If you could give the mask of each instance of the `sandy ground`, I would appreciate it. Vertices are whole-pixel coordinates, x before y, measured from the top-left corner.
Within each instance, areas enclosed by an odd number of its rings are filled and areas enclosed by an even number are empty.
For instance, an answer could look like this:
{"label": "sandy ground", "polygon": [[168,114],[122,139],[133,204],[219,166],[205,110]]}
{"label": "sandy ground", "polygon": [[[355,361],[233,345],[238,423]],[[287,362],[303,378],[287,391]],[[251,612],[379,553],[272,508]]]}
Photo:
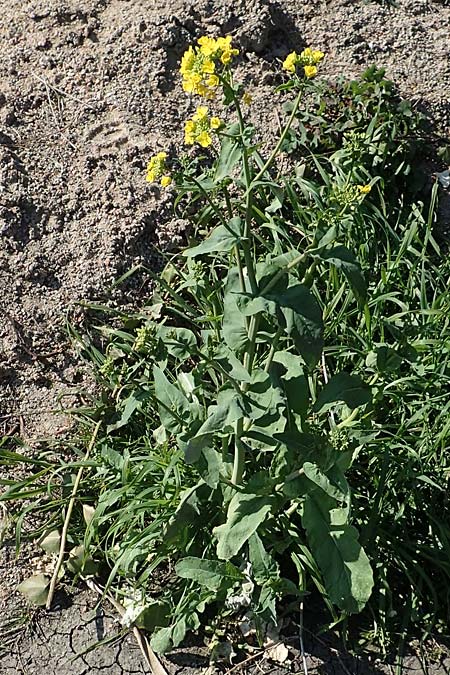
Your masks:
{"label": "sandy ground", "polygon": [[[0,434],[18,434],[34,443],[38,437],[63,434],[69,420],[51,411],[78,401],[78,391],[90,385],[89,372],[69,344],[64,330],[67,314],[77,321],[77,301],[104,299],[107,288],[118,276],[137,263],[155,264],[154,244],[163,247],[183,240],[178,223],[172,219],[169,199],[143,181],[147,158],[157,150],[181,147],[183,121],[192,111],[193,103],[182,93],[175,67],[186,46],[202,34],[232,34],[241,51],[237,71],[252,94],[255,119],[262,126],[274,129],[272,85],[279,62],[289,51],[311,45],[327,52],[323,74],[328,77],[356,75],[372,63],[383,65],[402,93],[431,114],[444,134],[450,135],[450,7],[447,0],[398,0],[397,5],[359,0],[282,0],[278,1],[238,0],[233,3],[212,0],[156,2],[147,0],[3,0],[0,15],[0,250]],[[4,608],[14,605],[13,587],[26,572],[26,564],[14,564],[12,550],[7,541],[0,555],[0,568],[4,581],[0,602]],[[146,295],[142,280],[108,294],[109,302],[139,304]],[[6,673],[69,672],[54,664],[54,670],[21,670],[17,661]],[[111,665],[106,672],[133,673]],[[94,671],[72,666],[75,675]]]}

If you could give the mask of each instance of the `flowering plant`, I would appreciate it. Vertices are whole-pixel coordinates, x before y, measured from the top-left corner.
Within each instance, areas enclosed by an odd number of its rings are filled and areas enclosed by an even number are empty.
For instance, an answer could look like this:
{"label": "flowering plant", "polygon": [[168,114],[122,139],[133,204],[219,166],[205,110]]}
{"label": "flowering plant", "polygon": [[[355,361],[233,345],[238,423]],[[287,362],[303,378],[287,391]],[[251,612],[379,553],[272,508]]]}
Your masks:
{"label": "flowering plant", "polygon": [[[186,158],[171,160],[173,183],[189,214],[194,203],[196,223],[208,226],[208,237],[187,249],[167,267],[168,280],[159,290],[185,325],[146,323],[146,340],[140,342],[153,366],[154,391],[161,427],[158,436],[182,453],[186,463],[196,468],[199,482],[192,486],[190,497],[201,501],[213,521],[207,552],[194,554],[196,547],[177,554],[176,575],[193,583],[203,604],[226,599],[225,607],[231,608],[230,598],[241,597],[236,587],[250,582],[253,619],[276,623],[276,603],[284,594],[301,595],[301,588],[290,585],[281,577],[275,542],[283,537],[302,579],[308,570],[322,576],[331,601],[348,613],[360,610],[370,596],[372,581],[371,567],[350,523],[350,492],[343,473],[351,460],[352,444],[345,434],[346,422],[370,403],[370,391],[360,379],[338,372],[327,382],[318,383],[313,403],[307,381],[317,378],[317,367],[323,357],[323,317],[319,299],[311,289],[329,265],[345,275],[361,308],[365,303],[365,282],[357,262],[346,246],[336,246],[339,220],[358,209],[372,186],[350,181],[330,188],[330,215],[285,249],[268,241],[264,231],[275,226],[273,213],[283,208],[296,209],[295,178],[285,187],[276,167],[304,93],[325,55],[311,48],[287,56],[282,66],[291,76],[284,88],[298,90],[290,115],[268,158],[262,157],[253,126],[246,121],[241,104],[251,105],[251,97],[233,77],[232,62],[239,53],[229,38],[203,37],[186,51],[181,61],[182,88],[189,95],[210,100],[209,106],[199,105],[184,127],[186,146],[212,150],[200,166]],[[171,626],[161,629],[153,637],[153,648],[163,651],[180,641],[179,616]],[[214,113],[221,92],[228,121]],[[340,411],[340,422],[333,416],[325,430],[330,402]],[[151,164],[148,177],[158,179],[165,168]],[[182,620],[187,628],[197,614],[189,605],[190,619],[185,612]],[[314,562],[306,563],[301,550],[307,544]],[[338,521],[343,537],[335,541],[332,531]],[[181,526],[182,500],[172,528]],[[358,553],[353,560],[346,560],[349,549]],[[294,528],[289,516],[298,510]],[[213,585],[203,575],[216,575]],[[336,563],[330,568],[330,555]]]}

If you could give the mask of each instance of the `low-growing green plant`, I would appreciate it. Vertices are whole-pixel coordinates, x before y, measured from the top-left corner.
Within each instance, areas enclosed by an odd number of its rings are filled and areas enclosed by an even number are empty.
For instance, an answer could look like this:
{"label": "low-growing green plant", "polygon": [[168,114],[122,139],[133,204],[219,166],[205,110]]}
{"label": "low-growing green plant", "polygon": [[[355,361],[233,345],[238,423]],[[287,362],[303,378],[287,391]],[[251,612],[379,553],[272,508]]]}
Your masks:
{"label": "low-growing green plant", "polygon": [[[445,521],[448,431],[448,268],[439,265],[439,248],[432,236],[437,184],[428,205],[412,205],[406,196],[422,121],[394,96],[382,73],[372,68],[358,81],[329,88],[315,80],[324,53],[310,49],[288,55],[283,65],[290,78],[279,90],[295,97],[286,107],[286,123],[268,158],[242,108],[251,98],[233,78],[232,61],[236,53],[228,38],[202,38],[185,53],[181,66],[184,91],[214,101],[223,94],[222,114],[200,105],[185,126],[185,141],[192,151],[174,158],[162,150],[149,161],[147,179],[175,192],[175,210],[194,225],[188,248],[170,258],[160,276],[153,273],[154,293],[148,304],[134,315],[111,311],[115,321],[104,321],[95,306],[98,325],[84,331],[71,327],[73,337],[97,370],[103,393],[78,414],[96,426],[87,453],[71,464],[49,455],[34,461],[37,473],[19,484],[11,481],[3,500],[35,497],[52,516],[42,530],[44,548],[64,554],[66,542],[71,549],[65,566],[78,575],[100,574],[124,601],[126,622],[151,631],[153,649],[163,652],[181,643],[187,632],[216,619],[232,622],[245,614],[260,636],[316,588],[337,624],[368,607],[376,628],[363,624],[369,638],[387,644],[392,633],[425,616],[427,631],[448,611],[448,602],[439,599],[449,579],[449,528]],[[50,580],[45,577],[23,591],[45,603]],[[0,450],[10,463],[21,461],[20,453]]]}

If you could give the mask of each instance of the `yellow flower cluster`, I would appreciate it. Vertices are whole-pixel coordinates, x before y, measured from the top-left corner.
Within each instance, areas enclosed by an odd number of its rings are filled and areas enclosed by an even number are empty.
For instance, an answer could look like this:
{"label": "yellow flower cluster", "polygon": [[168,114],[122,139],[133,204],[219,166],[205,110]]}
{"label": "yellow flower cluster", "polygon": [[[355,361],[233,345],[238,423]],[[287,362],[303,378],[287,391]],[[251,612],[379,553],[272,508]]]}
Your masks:
{"label": "yellow flower cluster", "polygon": [[210,132],[219,129],[223,123],[218,117],[208,117],[208,108],[205,106],[199,106],[192,118],[185,123],[185,144],[192,145],[196,142],[201,146],[205,148],[211,146],[212,140]]}
{"label": "yellow flower cluster", "polygon": [[305,76],[309,79],[315,77],[317,74],[317,65],[321,62],[324,57],[324,53],[319,50],[314,50],[309,47],[303,50],[299,55],[295,51],[290,53],[283,62],[283,68],[291,73],[295,73],[298,65],[302,66],[304,71]]}
{"label": "yellow flower cluster", "polygon": [[362,201],[365,195],[369,194],[372,188],[370,184],[360,185],[349,184],[340,186],[336,185],[333,187],[330,196],[332,201],[340,207],[350,208],[350,210],[354,210],[355,206]]}
{"label": "yellow flower cluster", "polygon": [[159,152],[150,159],[147,168],[146,180],[149,182],[154,182],[160,180],[161,187],[168,187],[172,181],[171,177],[167,175],[166,164],[167,152]]}
{"label": "yellow flower cluster", "polygon": [[239,50],[232,48],[231,41],[231,36],[214,38],[205,36],[198,39],[198,46],[193,47],[189,47],[182,57],[180,68],[180,72],[183,78],[182,86],[185,92],[190,93],[197,94],[208,99],[214,98],[216,90],[220,82],[217,72],[217,65],[228,65],[231,61],[233,56],[238,54]]}

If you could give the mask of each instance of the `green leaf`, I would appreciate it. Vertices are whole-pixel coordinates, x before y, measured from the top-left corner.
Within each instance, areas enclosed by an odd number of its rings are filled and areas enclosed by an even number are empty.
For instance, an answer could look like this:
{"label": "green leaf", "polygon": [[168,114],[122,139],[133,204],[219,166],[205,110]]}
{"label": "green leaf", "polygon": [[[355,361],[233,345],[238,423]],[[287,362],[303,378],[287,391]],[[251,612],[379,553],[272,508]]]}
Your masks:
{"label": "green leaf", "polygon": [[142,403],[143,401],[148,400],[149,396],[150,396],[148,392],[141,389],[135,389],[121,404],[123,410],[121,416],[118,421],[108,426],[106,431],[109,433],[114,430],[116,430],[126,425],[135,411],[141,409]]}
{"label": "green leaf", "polygon": [[186,557],[177,562],[175,569],[176,574],[182,578],[191,579],[213,591],[229,588],[233,586],[236,582],[244,581],[245,577],[232,563],[214,560],[202,559],[194,557]]}
{"label": "green leaf", "polygon": [[233,352],[227,345],[220,344],[215,353],[215,359],[230,376],[240,382],[250,382],[251,378],[247,370]]}
{"label": "green leaf", "polygon": [[95,575],[98,571],[98,564],[87,554],[84,545],[80,545],[73,548],[70,552],[67,562],[67,569],[75,575],[81,573],[85,576]]}
{"label": "green leaf", "polygon": [[227,519],[226,523],[215,528],[213,531],[218,541],[217,548],[217,555],[220,560],[229,560],[234,557],[266,518],[270,512],[273,504],[273,499],[268,496],[261,496],[254,494],[240,493],[236,493],[231,500],[228,509]]}
{"label": "green leaf", "polygon": [[50,581],[50,579],[47,575],[41,574],[36,574],[26,579],[18,585],[17,589],[29,602],[40,606],[45,605],[47,600]]}
{"label": "green leaf", "polygon": [[284,431],[286,424],[286,419],[280,412],[267,415],[258,419],[257,423],[253,423],[250,428],[244,431],[242,437],[246,439],[246,444],[253,449],[266,451],[269,450],[273,451],[280,442],[278,435]]}
{"label": "green leaf", "polygon": [[226,389],[219,392],[217,399],[217,405],[213,405],[208,408],[208,414],[206,419],[197,431],[196,435],[188,440],[184,450],[186,462],[191,463],[197,461],[200,456],[202,449],[208,447],[211,443],[213,434],[226,434],[233,431],[233,423],[245,416],[246,412],[243,406],[241,395],[233,389]]}
{"label": "green leaf", "polygon": [[143,611],[136,622],[137,626],[150,632],[154,631],[156,627],[163,627],[167,626],[170,609],[170,607],[167,603],[159,601],[153,601],[148,604]]}
{"label": "green leaf", "polygon": [[350,494],[348,483],[342,471],[335,465],[326,473],[318,466],[310,462],[304,462],[303,467],[304,473],[308,479],[314,483],[323,490],[326,494],[340,502],[348,502]]}
{"label": "green leaf", "polygon": [[227,478],[231,476],[232,468],[232,464],[223,461],[222,454],[213,448],[209,447],[203,447],[202,452],[207,464],[207,470],[202,473],[203,479],[205,480],[206,484],[215,489],[219,483],[221,474]]}
{"label": "green leaf", "polygon": [[237,295],[240,291],[240,286],[238,270],[235,266],[229,270],[226,283],[224,297],[224,310],[222,322],[222,336],[227,346],[236,352],[241,351],[246,345],[248,341],[248,331],[245,316],[241,313],[237,304]]}
{"label": "green leaf", "polygon": [[170,383],[161,369],[155,365],[153,369],[155,392],[155,396],[159,403],[159,413],[161,421],[167,431],[174,433],[180,433],[184,427],[191,421],[192,417],[193,407],[189,401],[179,388]]}
{"label": "green leaf", "polygon": [[303,509],[302,522],[307,534],[312,553],[321,571],[326,589],[331,601],[344,611],[351,613],[357,613],[361,611],[370,597],[373,586],[373,576],[371,567],[366,554],[358,541],[358,531],[352,526],[347,524],[347,510],[331,508],[334,503],[330,498],[326,498],[323,492],[315,491],[305,497]]}
{"label": "green leaf", "polygon": [[83,516],[85,521],[88,526],[90,522],[91,522],[95,512],[95,507],[91,505],[87,504],[83,504],[82,508],[83,510]]}
{"label": "green leaf", "polygon": [[169,354],[170,354],[181,361],[183,361],[191,357],[193,351],[197,346],[197,341],[194,334],[191,330],[185,328],[165,326],[161,325],[158,330],[158,336],[163,342]]}
{"label": "green leaf", "polygon": [[241,155],[240,141],[238,136],[240,132],[239,125],[237,122],[225,128],[221,136],[221,146],[219,156],[216,162],[216,171],[213,179],[217,182],[221,181],[225,178],[230,176]]}
{"label": "green leaf", "polygon": [[184,251],[184,256],[190,258],[209,253],[230,252],[235,245],[239,243],[242,236],[242,220],[238,217],[234,217],[225,225],[220,225],[213,229],[207,238],[199,245]]}
{"label": "green leaf", "polygon": [[[253,420],[260,420],[266,416],[270,416],[276,414],[279,418],[279,412],[285,405],[285,401],[279,388],[275,386],[273,381],[270,375],[260,369],[255,369],[252,374],[251,381],[244,399],[246,417]],[[259,423],[264,426],[262,422]]]}
{"label": "green leaf", "polygon": [[160,654],[162,654],[170,650],[172,646],[172,626],[162,628],[153,634],[151,641],[151,646],[154,651]]}
{"label": "green leaf", "polygon": [[294,284],[284,291],[268,298],[275,300],[283,313],[286,323],[287,333],[292,337],[299,352],[307,365],[311,368],[315,366],[319,360],[323,347],[323,322],[321,309],[313,295],[307,287],[300,284]]}
{"label": "green leaf", "polygon": [[262,540],[255,532],[249,539],[249,557],[252,567],[252,575],[257,584],[262,585],[279,578],[279,570],[278,565],[276,562],[265,549]]}
{"label": "green leaf", "polygon": [[276,364],[280,364],[284,370],[283,374],[277,373],[282,388],[285,394],[288,404],[290,410],[301,415],[305,415],[307,411],[309,403],[309,391],[308,382],[306,377],[299,357],[296,355],[286,351],[279,351],[275,353],[273,360],[273,367],[275,370]]}
{"label": "green leaf", "polygon": [[182,616],[175,624],[173,627],[171,636],[173,647],[175,648],[181,644],[185,637],[187,632],[187,622],[186,617]]}
{"label": "green leaf", "polygon": [[45,534],[43,538],[38,542],[42,549],[49,553],[58,553],[60,547],[61,537],[59,531],[56,529]]}
{"label": "green leaf", "polygon": [[186,463],[191,464],[197,462],[200,458],[203,451],[212,444],[212,433],[204,433],[190,438],[185,435],[178,435],[177,440],[179,449],[183,452]]}
{"label": "green leaf", "polygon": [[318,412],[323,412],[331,408],[335,402],[342,401],[350,408],[353,409],[366,404],[371,400],[371,390],[369,386],[363,382],[361,378],[357,375],[351,375],[345,372],[341,372],[331,377],[320,392],[314,405],[313,411]]}
{"label": "green leaf", "polygon": [[170,545],[178,544],[179,540],[184,541],[187,528],[201,521],[201,504],[209,501],[213,490],[201,479],[197,484],[181,493],[179,497],[180,501],[175,513],[171,519],[164,534],[163,539],[165,545]]}
{"label": "green leaf", "polygon": [[385,345],[383,345],[368,354],[366,358],[366,365],[375,369],[382,373],[387,373],[394,372],[399,369],[402,363],[402,358],[397,352],[397,351]]}
{"label": "green leaf", "polygon": [[241,293],[236,295],[236,301],[238,309],[244,316],[251,316],[263,312],[273,316],[276,313],[277,305],[275,301],[261,296],[254,297],[249,294],[245,294]]}
{"label": "green leaf", "polygon": [[285,279],[282,279],[279,288],[263,295],[255,297],[242,293],[237,294],[235,303],[241,313],[247,317],[262,312],[272,315],[276,315],[276,310],[280,309],[285,319],[287,333],[291,336],[306,364],[310,367],[314,367],[320,358],[323,346],[323,321],[321,309],[316,299],[307,287],[301,284],[295,284],[285,288]]}
{"label": "green leaf", "polygon": [[255,612],[256,616],[261,620],[268,624],[277,625],[276,596],[276,592],[274,588],[268,585],[265,585],[261,588]]}
{"label": "green leaf", "polygon": [[367,285],[360,265],[353,254],[345,246],[339,245],[329,250],[325,250],[321,255],[321,259],[332,264],[338,269],[342,270],[348,281],[358,302],[363,305],[366,301],[367,293]]}
{"label": "green leaf", "polygon": [[195,382],[193,374],[189,372],[179,371],[177,375],[177,379],[180,386],[183,392],[190,401],[193,397],[193,393],[195,389]]}

